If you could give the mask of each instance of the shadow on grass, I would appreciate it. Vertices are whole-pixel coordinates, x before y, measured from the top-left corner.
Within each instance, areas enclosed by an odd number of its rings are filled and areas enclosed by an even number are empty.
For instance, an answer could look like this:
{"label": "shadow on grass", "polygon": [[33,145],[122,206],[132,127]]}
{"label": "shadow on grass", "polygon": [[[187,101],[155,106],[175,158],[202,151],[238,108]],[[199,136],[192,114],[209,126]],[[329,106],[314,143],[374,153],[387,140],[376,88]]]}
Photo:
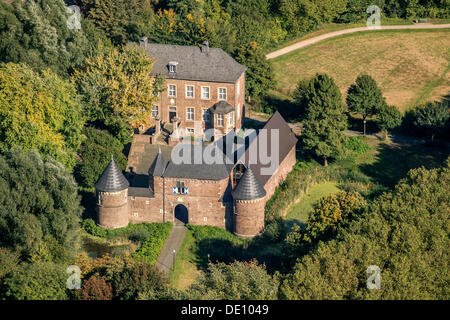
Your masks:
{"label": "shadow on grass", "polygon": [[270,243],[270,242],[262,237],[257,237],[250,240],[244,240],[239,244],[231,242],[233,241],[222,239],[205,239],[197,242],[196,248],[194,252],[196,257],[195,262],[199,269],[206,270],[208,262],[217,263],[221,262],[228,264],[237,261],[249,261],[255,259],[261,264],[265,264],[268,272],[272,273],[280,269],[282,265],[281,248],[281,244]]}
{"label": "shadow on grass", "polygon": [[424,143],[420,144],[380,144],[378,148],[379,153],[376,156],[375,162],[361,166],[361,171],[381,184],[391,188],[395,186],[399,180],[406,176],[409,170],[423,166],[428,169],[437,167],[441,165],[449,155],[449,149],[444,147],[431,146]]}

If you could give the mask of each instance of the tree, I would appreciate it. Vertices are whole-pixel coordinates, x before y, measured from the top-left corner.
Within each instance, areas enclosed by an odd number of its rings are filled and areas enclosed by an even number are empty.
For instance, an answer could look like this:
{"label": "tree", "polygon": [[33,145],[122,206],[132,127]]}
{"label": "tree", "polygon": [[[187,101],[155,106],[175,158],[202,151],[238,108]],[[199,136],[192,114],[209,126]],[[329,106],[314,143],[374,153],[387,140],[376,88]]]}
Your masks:
{"label": "tree", "polygon": [[342,154],[343,150],[344,139],[342,131],[346,129],[347,121],[345,114],[345,109],[339,89],[332,78],[324,74],[318,74],[310,80],[307,87],[303,92],[303,97],[302,99],[305,103],[305,115],[303,123],[302,138],[304,148],[324,160],[324,165],[327,166],[329,158],[335,158]]}
{"label": "tree", "polygon": [[190,299],[230,300],[269,300],[276,299],[278,287],[278,281],[267,273],[264,265],[260,265],[254,260],[249,262],[234,262],[228,265],[224,263],[209,264],[207,272],[203,275],[192,285],[187,293]]}
{"label": "tree", "polygon": [[387,139],[388,134],[388,130],[390,130],[401,125],[402,121],[402,115],[395,106],[392,106],[385,104],[378,109],[377,116],[377,123],[379,128],[384,131],[384,139]]}
{"label": "tree", "polygon": [[82,105],[74,86],[67,81],[63,80],[49,70],[37,73],[25,64],[6,63],[8,64],[0,64],[0,153],[15,146],[20,146],[25,149],[35,149],[44,155],[49,155],[65,165],[71,170],[76,162],[76,152],[83,138],[81,132],[85,121],[82,115]]}
{"label": "tree", "polygon": [[20,254],[23,261],[67,261],[78,249],[81,209],[76,184],[72,176],[63,165],[48,157],[43,158],[35,151],[27,151],[17,148],[11,151],[7,151],[0,155],[0,246],[6,247]]}
{"label": "tree", "polygon": [[259,47],[257,43],[253,42],[242,46],[237,49],[235,55],[234,54],[236,60],[246,66],[248,69],[246,73],[246,95],[248,99],[259,96],[274,87],[274,76],[271,63],[266,59],[261,47]]}
{"label": "tree", "polygon": [[76,177],[80,184],[86,187],[93,187],[108,164],[113,155],[114,160],[121,170],[125,170],[127,163],[127,159],[123,153],[123,144],[112,136],[105,130],[102,130],[91,127],[86,127],[83,132],[86,138],[81,145],[79,153],[81,159],[75,170]]}
{"label": "tree", "polygon": [[[378,87],[374,79],[368,75],[361,75],[357,77],[356,82],[349,87],[346,100],[350,112],[354,112],[361,115],[364,123],[367,118],[377,113],[378,110],[384,107],[385,103],[381,90]],[[365,129],[364,132],[365,135]]]}
{"label": "tree", "polygon": [[448,102],[427,102],[424,106],[418,107],[414,110],[415,118],[414,125],[425,131],[425,133],[431,136],[431,141],[433,141],[435,136],[443,133],[448,126],[450,117],[449,106]]}
{"label": "tree", "polygon": [[[441,272],[450,268],[448,248],[450,244],[449,234],[450,172],[450,158],[442,167],[428,170],[423,167],[411,170],[405,179],[401,180],[392,192],[381,196],[357,219],[344,228],[339,229],[336,239],[320,243],[315,250],[304,256],[282,282],[280,289],[280,298],[285,299],[448,299],[449,295],[448,283],[450,279],[448,273]],[[370,265],[377,265],[381,270],[381,290],[369,290],[366,285],[369,275],[366,271]]]}
{"label": "tree", "polygon": [[103,278],[97,276],[93,276],[85,281],[83,281],[82,288],[76,290],[75,295],[78,300],[112,300],[112,289],[111,284],[106,282]]}
{"label": "tree", "polygon": [[86,105],[87,120],[106,126],[111,134],[123,143],[129,142],[133,128],[137,128],[141,125],[150,126],[153,103],[157,97],[157,93],[161,91],[159,77],[151,79],[149,75],[153,66],[153,62],[142,49],[134,46],[120,48],[108,49],[96,57],[87,59],[83,68],[75,71],[73,79]]}
{"label": "tree", "polygon": [[0,62],[26,63],[35,71],[49,68],[60,76],[66,76],[71,69],[81,63],[90,46],[83,29],[72,29],[67,27],[67,20],[69,15],[66,11],[67,7],[62,0],[41,0],[39,1],[15,1],[11,3],[0,2]]}
{"label": "tree", "polygon": [[20,265],[17,270],[16,270],[4,278],[0,291],[2,298],[6,299],[21,300],[67,300],[66,283],[68,275],[63,267],[49,262],[37,262],[31,264],[25,263]]}

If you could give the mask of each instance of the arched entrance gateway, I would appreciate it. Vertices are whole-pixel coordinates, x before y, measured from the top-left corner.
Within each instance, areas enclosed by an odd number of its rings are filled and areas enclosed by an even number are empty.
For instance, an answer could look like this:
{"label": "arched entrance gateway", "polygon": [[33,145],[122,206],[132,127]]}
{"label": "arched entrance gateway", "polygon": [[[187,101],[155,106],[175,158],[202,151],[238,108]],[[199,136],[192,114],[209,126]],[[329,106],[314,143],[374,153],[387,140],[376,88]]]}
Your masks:
{"label": "arched entrance gateway", "polygon": [[174,224],[177,225],[184,225],[188,223],[188,210],[183,204],[179,204],[175,207],[174,212],[174,217],[175,215]]}

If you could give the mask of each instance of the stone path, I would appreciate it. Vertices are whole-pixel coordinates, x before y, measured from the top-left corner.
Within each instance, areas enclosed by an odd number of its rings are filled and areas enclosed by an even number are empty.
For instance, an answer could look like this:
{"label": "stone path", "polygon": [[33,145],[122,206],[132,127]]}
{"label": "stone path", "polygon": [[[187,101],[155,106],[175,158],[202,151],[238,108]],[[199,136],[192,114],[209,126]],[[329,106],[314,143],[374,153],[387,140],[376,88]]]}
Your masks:
{"label": "stone path", "polygon": [[177,254],[182,243],[186,232],[186,228],[184,224],[179,224],[175,223],[168,238],[165,243],[162,251],[156,262],[156,267],[161,271],[168,274],[173,265],[174,256],[173,251],[174,249]]}
{"label": "stone path", "polygon": [[346,29],[328,33],[315,37],[306,40],[300,41],[294,44],[281,49],[277,50],[266,55],[266,59],[272,59],[285,54],[321,41],[330,38],[336,37],[341,35],[365,31],[374,30],[372,31],[381,30],[390,30],[413,29],[441,29],[450,28],[450,24],[440,24],[420,23],[422,24],[408,25],[386,26],[382,26],[378,29],[369,29],[366,27],[362,27]]}

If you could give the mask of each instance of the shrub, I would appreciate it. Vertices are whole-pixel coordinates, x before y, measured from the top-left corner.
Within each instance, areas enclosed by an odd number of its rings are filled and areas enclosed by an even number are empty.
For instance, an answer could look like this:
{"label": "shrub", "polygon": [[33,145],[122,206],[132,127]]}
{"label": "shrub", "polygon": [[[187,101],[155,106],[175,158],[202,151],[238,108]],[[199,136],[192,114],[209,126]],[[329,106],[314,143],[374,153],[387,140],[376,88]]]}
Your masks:
{"label": "shrub", "polygon": [[347,137],[345,143],[345,148],[353,153],[358,155],[366,153],[371,149],[369,145],[364,141],[364,137],[358,136],[354,136],[350,137]]}
{"label": "shrub", "polygon": [[282,240],[284,236],[285,231],[285,227],[283,219],[279,218],[278,218],[266,224],[265,231],[263,237],[267,238],[269,241],[274,242],[278,242]]}
{"label": "shrub", "polygon": [[31,264],[23,264],[16,270],[4,278],[1,290],[3,298],[18,300],[63,300],[67,299],[66,286],[66,282],[68,277],[63,267],[52,263],[45,262],[38,262]]}
{"label": "shrub", "polygon": [[106,282],[103,278],[96,276],[92,276],[87,280],[83,282],[81,289],[75,290],[75,297],[79,300],[112,300],[112,288],[111,284]]}
{"label": "shrub", "polygon": [[82,221],[82,226],[85,231],[92,235],[100,237],[106,237],[108,233],[108,231],[98,226],[97,225],[93,219],[86,219]]}

